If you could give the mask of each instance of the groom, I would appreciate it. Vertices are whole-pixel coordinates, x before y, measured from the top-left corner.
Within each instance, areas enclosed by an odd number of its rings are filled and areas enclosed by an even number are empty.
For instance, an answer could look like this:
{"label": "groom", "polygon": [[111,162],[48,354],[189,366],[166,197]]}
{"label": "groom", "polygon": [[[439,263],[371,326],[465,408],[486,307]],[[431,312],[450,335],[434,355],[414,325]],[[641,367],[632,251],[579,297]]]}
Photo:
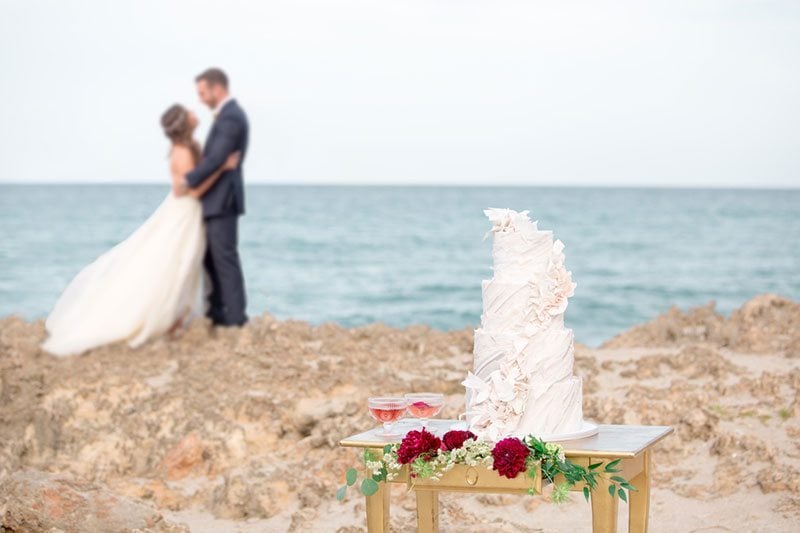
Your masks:
{"label": "groom", "polygon": [[207,246],[204,262],[205,268],[211,279],[210,307],[207,313],[215,325],[228,326],[241,326],[247,321],[245,288],[237,246],[238,236],[238,217],[244,213],[244,186],[241,166],[245,157],[248,141],[248,122],[245,114],[236,101],[229,96],[227,76],[221,69],[210,68],[195,78],[199,99],[213,111],[214,121],[203,150],[203,160],[185,177],[189,187],[195,188],[222,166],[229,155],[235,152],[241,152],[241,161],[236,169],[223,173],[217,183],[212,186],[202,198],[203,213],[205,221]]}

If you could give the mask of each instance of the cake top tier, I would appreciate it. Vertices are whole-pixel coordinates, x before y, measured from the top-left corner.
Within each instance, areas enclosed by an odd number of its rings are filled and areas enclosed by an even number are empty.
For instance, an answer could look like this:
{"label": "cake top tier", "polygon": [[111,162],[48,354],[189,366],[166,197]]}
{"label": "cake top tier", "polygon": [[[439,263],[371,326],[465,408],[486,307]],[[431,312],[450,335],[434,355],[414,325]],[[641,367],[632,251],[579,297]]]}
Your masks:
{"label": "cake top tier", "polygon": [[542,231],[537,228],[537,223],[528,217],[528,211],[517,212],[509,209],[490,208],[483,211],[492,223],[492,228],[488,234],[492,234],[494,238],[493,247],[493,267],[495,278],[518,279],[529,279],[546,270],[554,252],[553,235],[551,231]]}

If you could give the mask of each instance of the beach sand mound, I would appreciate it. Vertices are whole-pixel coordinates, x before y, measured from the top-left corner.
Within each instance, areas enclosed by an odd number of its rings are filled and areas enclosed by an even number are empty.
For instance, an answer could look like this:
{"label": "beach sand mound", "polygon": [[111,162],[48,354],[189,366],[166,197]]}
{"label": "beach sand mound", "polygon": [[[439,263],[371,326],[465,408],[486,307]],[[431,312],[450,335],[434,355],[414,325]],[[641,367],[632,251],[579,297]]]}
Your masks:
{"label": "beach sand mound", "polygon": [[[433,390],[446,394],[443,417],[454,418],[465,409],[462,381],[472,365],[472,329],[443,332],[420,326],[398,329],[379,324],[349,329],[330,324],[314,326],[298,321],[279,321],[266,314],[240,329],[211,330],[205,322],[195,322],[178,341],[156,341],[134,351],[123,345],[104,347],[79,357],[57,359],[39,351],[44,325],[10,317],[0,321],[0,484],[23,472],[39,472],[102,488],[129,501],[155,508],[166,523],[186,523],[195,531],[364,531],[364,502],[353,489],[344,504],[333,498],[346,468],[359,464],[355,452],[336,447],[340,439],[376,425],[364,408],[369,395]],[[585,379],[585,417],[601,423],[673,425],[677,431],[660,445],[654,456],[653,529],[712,527],[755,530],[786,530],[800,518],[800,502],[796,496],[800,475],[800,368],[790,356],[798,317],[798,304],[768,294],[751,300],[726,320],[709,306],[685,313],[675,311],[617,337],[600,350],[577,346],[576,373]],[[571,531],[588,527],[590,512],[579,493],[566,506],[554,507],[539,497],[441,495],[442,525],[456,531]],[[413,495],[394,487],[392,526],[406,531],[415,524]]]}
{"label": "beach sand mound", "polygon": [[728,319],[716,312],[714,302],[683,312],[674,307],[664,314],[645,324],[637,326],[615,337],[604,344],[602,348],[647,347],[673,346],[691,342],[706,342],[738,351],[755,353],[784,352],[787,357],[800,358],[800,304],[773,294],[765,294],[754,298],[732,313]]}

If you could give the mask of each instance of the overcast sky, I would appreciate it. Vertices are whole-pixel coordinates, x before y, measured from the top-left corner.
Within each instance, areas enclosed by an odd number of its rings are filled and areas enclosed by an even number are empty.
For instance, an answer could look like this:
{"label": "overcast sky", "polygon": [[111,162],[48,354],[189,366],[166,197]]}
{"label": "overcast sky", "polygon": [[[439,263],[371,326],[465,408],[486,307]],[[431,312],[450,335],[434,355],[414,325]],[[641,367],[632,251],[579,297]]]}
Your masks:
{"label": "overcast sky", "polygon": [[0,0],[0,182],[155,182],[167,180],[167,142],[159,129],[159,115],[175,101],[197,110],[205,127],[211,116],[197,101],[192,78],[207,66],[221,66],[230,74],[233,92],[250,116],[252,141],[244,173],[249,183],[377,183],[679,185],[800,187],[800,5],[799,1],[673,0],[662,1],[360,0],[214,1]]}

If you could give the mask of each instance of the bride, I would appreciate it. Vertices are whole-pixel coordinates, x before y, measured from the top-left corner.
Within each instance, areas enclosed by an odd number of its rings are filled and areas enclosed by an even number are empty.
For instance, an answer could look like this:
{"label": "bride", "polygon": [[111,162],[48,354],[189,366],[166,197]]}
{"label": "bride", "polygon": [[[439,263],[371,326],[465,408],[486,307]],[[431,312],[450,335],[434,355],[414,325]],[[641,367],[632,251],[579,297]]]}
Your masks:
{"label": "bride", "polygon": [[47,339],[41,348],[56,356],[74,355],[101,345],[124,340],[132,347],[138,347],[146,341],[173,331],[193,316],[202,316],[204,311],[203,260],[206,245],[200,197],[214,185],[222,173],[238,166],[240,158],[236,152],[211,176],[194,189],[186,189],[184,176],[198,164],[201,158],[201,149],[192,136],[198,123],[194,113],[177,104],[170,107],[161,117],[161,125],[171,142],[170,163],[172,190],[148,219],[126,239],[102,255],[78,273],[63,292],[46,321]]}

